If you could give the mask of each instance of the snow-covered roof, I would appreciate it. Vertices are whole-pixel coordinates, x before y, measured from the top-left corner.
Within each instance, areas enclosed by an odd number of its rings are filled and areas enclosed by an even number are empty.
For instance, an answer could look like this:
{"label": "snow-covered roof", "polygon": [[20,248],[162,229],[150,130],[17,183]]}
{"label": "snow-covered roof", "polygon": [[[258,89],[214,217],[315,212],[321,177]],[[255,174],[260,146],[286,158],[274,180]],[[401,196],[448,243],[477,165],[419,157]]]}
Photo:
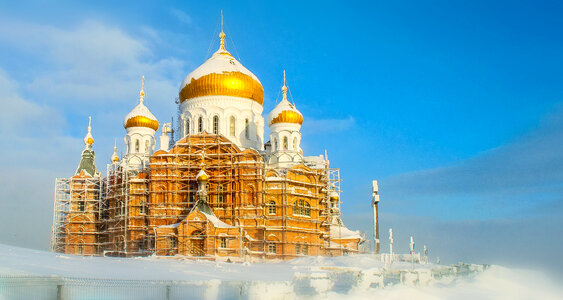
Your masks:
{"label": "snow-covered roof", "polygon": [[173,223],[175,224],[166,225],[156,226],[159,228],[176,228],[181,224],[179,223]]}
{"label": "snow-covered roof", "polygon": [[236,228],[236,227],[225,223],[216,217],[216,216],[202,212],[211,223],[217,228]]}
{"label": "snow-covered roof", "polygon": [[143,103],[140,103],[136,106],[125,116],[124,121],[124,126],[126,125],[128,120],[133,118],[137,116],[142,116],[152,120],[157,121],[157,119]]}
{"label": "snow-covered roof", "polygon": [[180,88],[180,91],[188,84],[192,81],[192,79],[196,80],[203,76],[214,73],[219,74],[234,72],[239,72],[249,76],[260,84],[260,81],[257,77],[230,54],[227,50],[223,49],[219,49],[206,61],[200,66],[190,73],[184,80]]}
{"label": "snow-covered roof", "polygon": [[288,101],[286,97],[284,97],[267,116],[267,120],[268,124],[271,124],[273,120],[274,119],[284,112],[292,112],[296,113],[301,116],[301,122],[303,117],[303,116],[299,110],[294,105]]}
{"label": "snow-covered roof", "polygon": [[332,224],[330,227],[330,233],[332,238],[343,239],[362,239],[360,232],[361,231],[353,231],[349,229],[345,226],[344,225]]}

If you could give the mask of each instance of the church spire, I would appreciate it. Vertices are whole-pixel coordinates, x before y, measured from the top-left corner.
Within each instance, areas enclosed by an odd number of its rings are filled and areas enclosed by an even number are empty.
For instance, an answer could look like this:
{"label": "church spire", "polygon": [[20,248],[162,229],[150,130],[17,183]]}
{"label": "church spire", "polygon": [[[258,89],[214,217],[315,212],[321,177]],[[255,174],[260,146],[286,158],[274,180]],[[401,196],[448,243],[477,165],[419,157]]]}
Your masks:
{"label": "church spire", "polygon": [[89,116],[89,121],[87,129],[87,133],[84,138],[84,142],[86,149],[91,149],[94,142],[94,139],[91,133],[91,116]]}
{"label": "church spire", "polygon": [[226,50],[225,47],[225,40],[226,34],[225,34],[223,29],[224,25],[223,18],[223,12],[221,9],[221,31],[219,35],[220,39],[220,49],[222,50]]}
{"label": "church spire", "polygon": [[287,71],[283,70],[283,83],[282,92],[283,96],[282,100],[284,101],[288,101],[287,98],[287,91],[288,89],[286,83],[286,72]]}
{"label": "church spire", "polygon": [[117,153],[116,138],[114,141],[114,151],[111,157],[111,159],[112,163],[116,163],[119,162],[119,157]]}
{"label": "church spire", "polygon": [[95,159],[95,154],[92,148],[94,141],[93,137],[91,133],[91,117],[89,117],[88,132],[84,138],[85,148],[82,152],[81,160],[77,169],[74,175],[77,175],[84,171],[91,176],[95,176],[97,171],[96,172]]}
{"label": "church spire", "polygon": [[140,96],[139,101],[142,104],[144,101],[145,92],[144,91],[144,85],[145,79],[143,74],[142,78],[142,82],[141,89],[139,93]]}

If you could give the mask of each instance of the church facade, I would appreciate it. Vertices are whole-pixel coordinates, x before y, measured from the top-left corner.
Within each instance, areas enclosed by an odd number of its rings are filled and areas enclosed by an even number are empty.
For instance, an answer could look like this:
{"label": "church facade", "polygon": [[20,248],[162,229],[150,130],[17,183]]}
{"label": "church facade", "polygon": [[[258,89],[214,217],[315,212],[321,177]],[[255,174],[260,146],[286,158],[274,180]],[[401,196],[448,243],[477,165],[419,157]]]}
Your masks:
{"label": "church facade", "polygon": [[[52,239],[52,251],[80,255],[141,256],[149,255],[190,257],[217,260],[288,259],[306,255],[341,255],[358,252],[360,244],[365,240],[359,232],[348,229],[341,221],[339,169],[331,168],[327,155],[305,156],[300,146],[303,115],[289,99],[285,75],[281,101],[263,118],[264,90],[258,78],[231,55],[225,48],[225,35],[221,29],[219,49],[205,62],[186,77],[179,92],[180,117],[175,127],[178,138],[174,141],[173,123],[160,124],[145,104],[144,78],[137,105],[125,117],[125,154],[119,158],[116,146],[104,176],[96,167],[91,123],[84,139],[85,148],[73,177],[56,179]],[[264,142],[264,127],[267,122],[270,130],[268,142]],[[160,128],[159,142],[157,146],[157,133]]]}

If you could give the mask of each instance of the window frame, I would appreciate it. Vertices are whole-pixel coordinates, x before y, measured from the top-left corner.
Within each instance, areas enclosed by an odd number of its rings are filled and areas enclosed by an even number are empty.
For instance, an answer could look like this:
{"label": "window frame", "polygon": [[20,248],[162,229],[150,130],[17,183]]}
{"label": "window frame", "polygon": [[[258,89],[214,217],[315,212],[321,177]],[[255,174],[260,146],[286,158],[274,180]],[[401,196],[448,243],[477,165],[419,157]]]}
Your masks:
{"label": "window frame", "polygon": [[277,213],[277,211],[276,202],[272,200],[273,201],[268,202],[267,206],[268,210],[268,214],[271,215],[276,215]]}
{"label": "window frame", "polygon": [[268,245],[268,253],[271,254],[277,254],[277,245],[275,243],[271,242]]}
{"label": "window frame", "polygon": [[236,135],[236,120],[235,116],[230,116],[229,127],[229,132],[231,137],[237,136]]}
{"label": "window frame", "polygon": [[216,115],[215,115],[212,120],[213,122],[213,129],[212,127],[213,134],[219,134],[219,117]]}
{"label": "window frame", "polygon": [[202,127],[204,127],[203,124],[203,117],[201,116],[199,116],[198,121],[198,133],[202,133],[204,128]]}

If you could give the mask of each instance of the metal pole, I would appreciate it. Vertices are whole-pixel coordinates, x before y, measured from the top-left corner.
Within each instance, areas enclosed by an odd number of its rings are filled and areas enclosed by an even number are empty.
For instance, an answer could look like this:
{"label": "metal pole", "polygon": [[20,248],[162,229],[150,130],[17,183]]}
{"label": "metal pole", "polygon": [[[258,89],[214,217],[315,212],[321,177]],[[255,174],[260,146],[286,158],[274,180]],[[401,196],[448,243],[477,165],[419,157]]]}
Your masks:
{"label": "metal pole", "polygon": [[375,253],[379,255],[380,249],[379,231],[378,216],[378,205],[379,201],[378,188],[378,181],[373,179],[372,184],[372,203],[374,211],[374,229],[375,249]]}

